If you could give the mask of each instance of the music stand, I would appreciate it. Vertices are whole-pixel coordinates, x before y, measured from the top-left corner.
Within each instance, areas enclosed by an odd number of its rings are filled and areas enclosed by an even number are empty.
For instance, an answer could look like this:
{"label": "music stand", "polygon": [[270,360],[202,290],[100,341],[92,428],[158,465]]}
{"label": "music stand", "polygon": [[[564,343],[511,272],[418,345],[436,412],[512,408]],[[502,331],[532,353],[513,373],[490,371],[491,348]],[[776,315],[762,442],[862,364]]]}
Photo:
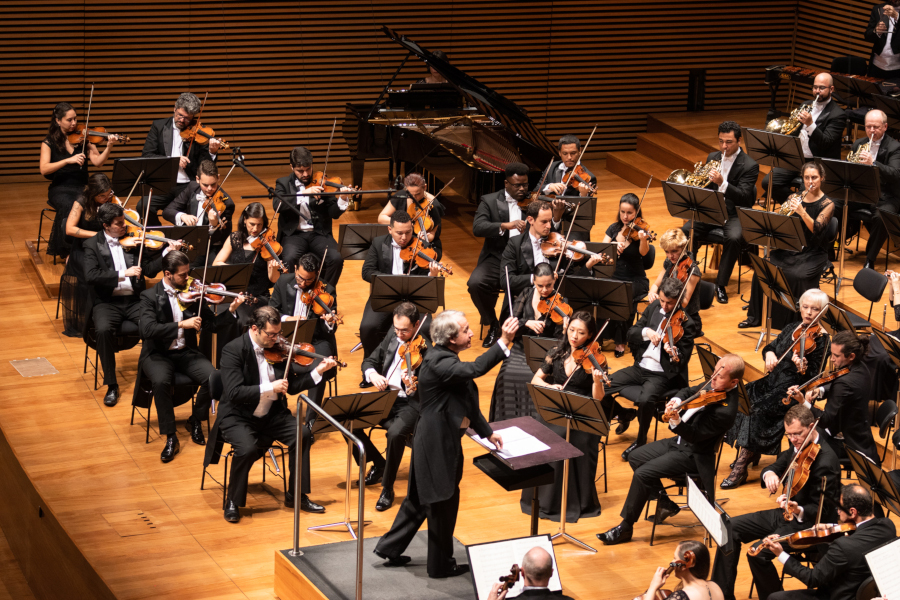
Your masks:
{"label": "music stand", "polygon": [[344,260],[365,260],[367,252],[375,238],[388,233],[388,226],[380,224],[355,224],[341,223],[339,226],[339,238],[338,242],[341,256]]}
{"label": "music stand", "polygon": [[573,311],[587,310],[595,313],[595,319],[608,319],[627,321],[631,316],[633,308],[632,283],[609,279],[582,277],[568,277],[564,280],[561,290],[562,295],[566,298]]}
{"label": "music stand", "polygon": [[560,343],[556,338],[551,338],[531,336],[522,336],[523,344],[527,363],[532,372],[537,372],[544,360],[548,352]]}
{"label": "music stand", "polygon": [[308,319],[300,319],[299,325],[296,325],[294,320],[286,320],[281,322],[281,336],[289,340],[294,336],[295,325],[297,329],[296,344],[307,343],[312,343],[316,326],[318,322],[318,318],[312,318]]}
{"label": "music stand", "polygon": [[[330,415],[350,432],[357,429],[377,426],[388,414],[399,393],[396,389],[363,393],[358,393],[324,398],[322,405],[322,409],[331,408]],[[350,495],[354,444],[348,438],[347,443],[347,463],[344,520],[336,523],[308,527],[309,531],[321,530],[336,527],[346,528],[354,540],[358,539],[352,523],[359,523],[350,519]],[[337,431],[335,427],[325,419],[316,419],[311,426],[313,435]],[[364,494],[364,484],[359,493]],[[294,500],[299,502],[300,498]]]}
{"label": "music stand", "polygon": [[871,106],[875,95],[880,95],[882,91],[879,84],[854,77],[840,74],[832,74],[836,85],[839,83],[842,88],[845,104],[850,105],[856,103],[858,107],[866,105]]}
{"label": "music stand", "polygon": [[694,224],[695,220],[705,223],[723,227],[728,217],[723,193],[714,190],[667,182],[661,182],[667,207],[671,216],[689,220],[691,225],[689,242],[693,241]]}
{"label": "music stand", "polygon": [[[579,205],[578,213],[575,218],[572,228],[572,232],[578,232],[590,234],[591,229],[595,221],[597,198],[593,196],[586,197],[576,196],[562,196],[561,198],[565,200]],[[563,219],[565,221],[565,213]]]}
{"label": "music stand", "polygon": [[840,244],[840,256],[839,271],[835,281],[835,298],[838,294],[843,277],[846,231],[848,217],[849,203],[853,202],[872,205],[877,204],[880,196],[880,176],[878,166],[862,164],[830,159],[820,159],[820,164],[825,168],[825,177],[821,185],[822,192],[830,196],[843,196],[844,200]]}
{"label": "music stand", "polygon": [[594,265],[592,269],[594,277],[601,278],[611,278],[615,270],[618,256],[616,247],[616,243],[612,242],[607,243],[601,242],[588,242],[584,242],[587,250],[599,253],[603,253],[612,258],[612,263],[607,265],[600,263]]}
{"label": "music stand", "polygon": [[421,313],[434,314],[440,306],[444,306],[444,297],[445,279],[440,277],[409,275],[377,275],[371,285],[370,303],[373,310],[377,312],[392,312],[395,307],[403,302],[412,302]]}
{"label": "music stand", "polygon": [[[699,344],[695,345],[705,379],[710,379],[715,371],[715,367],[721,357],[720,357],[710,350]],[[738,379],[739,412],[740,412],[752,418],[751,411],[751,405],[743,379]]]}
{"label": "music stand", "polygon": [[881,503],[889,511],[900,516],[900,492],[891,477],[880,466],[867,456],[845,444],[846,453],[860,483],[869,490],[874,499]]}
{"label": "music stand", "polygon": [[228,291],[238,293],[246,291],[249,282],[253,267],[252,262],[232,265],[218,265],[205,267],[201,266],[195,267],[190,271],[190,276],[199,281],[203,279],[205,269],[206,272],[206,285],[212,282],[224,284]]}
{"label": "music stand", "polygon": [[165,237],[170,239],[181,240],[193,247],[185,253],[189,258],[192,261],[203,252],[207,245],[210,235],[208,226],[147,226],[147,232],[157,231]]}
{"label": "music stand", "polygon": [[[897,338],[880,329],[872,327],[873,331],[896,366],[900,367],[900,339]],[[893,453],[892,466],[893,470],[897,468],[897,444],[893,444],[892,455]],[[900,413],[898,413],[895,422],[895,431],[900,431]],[[900,388],[898,388],[897,401],[900,402]],[[885,439],[885,447],[889,444],[891,440]],[[896,514],[900,515],[900,511]]]}
{"label": "music stand", "polygon": [[179,168],[180,157],[137,157],[116,159],[113,170],[112,189],[131,189],[137,182],[141,187],[141,196],[147,196],[150,190],[158,194],[167,194],[176,185]]}
{"label": "music stand", "polygon": [[[799,138],[755,129],[742,128],[747,154],[760,165],[768,165],[774,168],[780,168],[798,172],[806,161]],[[771,192],[774,177],[770,171],[766,202],[766,209],[769,209],[769,202],[773,202]]]}
{"label": "music stand", "polygon": [[851,320],[846,311],[830,303],[824,308],[827,312],[821,319],[823,326],[831,336],[841,331],[855,331],[855,328]]}
{"label": "music stand", "polygon": [[[608,436],[609,430],[609,423],[599,403],[589,397],[560,390],[529,384],[527,386],[532,399],[542,419],[549,424],[567,427],[565,441],[570,444],[570,434],[573,429],[602,437]],[[564,461],[560,521],[560,530],[551,539],[561,538],[565,541],[569,541],[593,552],[597,551],[565,531],[570,458]]]}
{"label": "music stand", "polygon": [[797,312],[797,302],[793,295],[786,277],[781,268],[762,258],[754,255],[750,255],[752,268],[758,279],[759,284],[763,293],[766,297],[766,305],[767,311],[765,328],[760,331],[756,349],[758,353],[764,336],[766,340],[766,344],[770,342],[772,302],[775,302],[792,312]]}
{"label": "music stand", "polygon": [[886,210],[878,209],[877,211],[886,230],[888,237],[886,250],[885,269],[888,270],[889,256],[892,253],[896,253],[900,248],[900,215]]}
{"label": "music stand", "polygon": [[888,119],[888,124],[889,128],[897,130],[900,125],[900,100],[890,96],[878,94],[872,96],[876,108],[885,113]]}

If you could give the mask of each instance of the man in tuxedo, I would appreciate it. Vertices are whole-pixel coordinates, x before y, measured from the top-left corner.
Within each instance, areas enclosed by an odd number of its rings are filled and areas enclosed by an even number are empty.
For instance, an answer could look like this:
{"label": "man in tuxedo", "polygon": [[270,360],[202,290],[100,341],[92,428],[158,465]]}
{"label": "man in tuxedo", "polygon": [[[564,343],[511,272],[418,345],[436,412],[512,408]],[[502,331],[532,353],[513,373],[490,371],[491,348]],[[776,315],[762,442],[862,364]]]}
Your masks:
{"label": "man in tuxedo", "polygon": [[663,493],[661,478],[683,477],[688,473],[698,473],[702,484],[710,499],[714,500],[716,455],[721,440],[735,420],[739,404],[737,386],[744,373],[744,362],[737,354],[727,354],[719,360],[707,389],[726,392],[725,400],[698,408],[688,408],[682,413],[677,410],[678,405],[698,392],[706,383],[680,390],[665,408],[675,416],[669,419],[669,427],[678,437],[656,441],[634,451],[628,459],[634,474],[621,514],[623,520],[618,526],[596,536],[607,546],[630,541],[633,534],[633,525],[639,520],[645,504],[649,499],[658,498],[656,509],[660,521],[678,513],[681,508]]}
{"label": "man in tuxedo", "polygon": [[[180,157],[179,169],[175,186],[165,194],[153,194],[147,225],[161,225],[157,212],[163,209],[187,187],[196,178],[198,166],[205,160],[216,160],[219,143],[217,139],[209,139],[208,147],[195,138],[193,143],[181,139],[181,132],[193,125],[195,117],[201,110],[201,103],[193,93],[185,92],[180,95],[175,104],[173,116],[167,119],[160,119],[153,121],[142,151],[142,157]],[[143,217],[145,208],[143,199],[137,206],[138,211]]]}
{"label": "man in tuxedo", "polygon": [[[671,347],[664,333],[656,332],[664,317],[675,309],[684,285],[676,278],[667,278],[659,288],[658,298],[647,307],[636,324],[629,328],[627,336],[634,358],[634,364],[613,373],[610,377],[611,384],[601,404],[608,418],[618,417],[620,425],[616,433],[622,434],[636,415],[639,423],[637,438],[622,454],[623,459],[629,460],[629,455],[637,448],[647,443],[647,436],[660,399],[666,391],[688,385],[688,366],[698,329],[696,324],[688,315],[682,325],[684,331],[682,337],[674,346],[680,360],[674,361],[669,353]],[[637,403],[638,409],[624,409],[611,397],[625,387],[641,386],[641,395]]]}
{"label": "man in tuxedo", "polygon": [[876,3],[872,8],[869,21],[864,34],[864,39],[873,44],[868,65],[867,76],[885,79],[895,79],[900,78],[900,36],[895,35],[900,0],[883,0]]}
{"label": "man in tuxedo", "polygon": [[126,231],[124,212],[119,204],[107,203],[98,208],[97,218],[103,230],[84,242],[84,254],[85,282],[93,288],[93,301],[92,318],[96,334],[96,347],[104,374],[103,382],[107,387],[104,404],[111,407],[116,405],[119,397],[117,378],[114,338],[116,331],[126,320],[139,327],[140,305],[140,294],[146,287],[145,274],[154,278],[161,267],[161,253],[144,250],[141,266],[136,264],[138,252],[124,252],[119,240]]}
{"label": "man in tuxedo", "polygon": [[[554,593],[549,590],[549,585],[553,572],[553,563],[551,555],[541,547],[534,547],[526,553],[522,560],[520,569],[524,587],[523,591],[518,597],[536,600],[573,600],[568,596]],[[488,597],[484,600],[505,600],[509,590],[499,591],[502,583],[494,583]]]}
{"label": "man in tuxedo", "polygon": [[[273,209],[281,215],[278,228],[277,240],[283,247],[281,259],[292,270],[300,257],[310,251],[321,260],[324,256],[323,278],[334,285],[338,283],[344,263],[332,230],[332,220],[340,218],[349,205],[349,200],[342,196],[317,196],[322,193],[336,191],[322,186],[313,186],[313,157],[310,151],[301,145],[291,151],[290,158],[291,174],[276,180],[276,194],[273,198]],[[342,192],[352,191],[346,186],[338,190]]]}
{"label": "man in tuxedo", "polygon": [[[835,600],[855,597],[860,586],[872,574],[866,559],[866,554],[896,538],[896,525],[888,518],[875,518],[873,508],[873,499],[868,490],[857,484],[849,484],[842,487],[837,513],[841,523],[854,524],[856,528],[852,535],[841,537],[828,544],[823,556],[811,567],[804,566],[801,561],[784,551],[781,543],[773,541],[767,543],[768,548],[784,566],[783,571],[798,579],[807,586],[807,590],[776,591],[767,597],[771,600],[816,600],[824,598]],[[766,585],[766,589],[777,589],[782,587],[781,581],[777,578]],[[766,599],[760,591],[760,600]]]}
{"label": "man in tuxedo", "polygon": [[[848,116],[832,97],[834,91],[833,78],[829,73],[821,73],[815,77],[812,89],[815,99],[806,103],[811,109],[800,112],[799,119],[801,126],[792,134],[800,138],[804,158],[810,160],[816,158],[841,159],[841,143]],[[770,174],[766,175],[762,183],[764,194],[768,194],[769,177],[773,177],[772,184],[772,196],[776,204],[783,203],[794,190],[791,188],[802,189],[802,180],[799,172],[780,168],[773,168]]]}
{"label": "man in tuxedo", "polygon": [[[202,422],[208,419],[211,402],[208,386],[209,374],[215,370],[209,359],[197,349],[197,334],[201,329],[211,331],[221,324],[236,319],[235,312],[243,302],[243,297],[236,298],[226,311],[217,317],[210,309],[208,302],[203,302],[202,315],[198,313],[200,300],[184,305],[178,297],[178,292],[186,289],[190,268],[189,258],[181,251],[171,251],[162,258],[163,278],[155,286],[142,292],[140,298],[140,326],[142,349],[139,361],[139,377],[146,376],[150,379],[157,411],[160,431],[167,439],[160,458],[164,462],[170,462],[180,450],[180,444],[176,435],[173,380],[176,372],[186,375],[199,386],[191,416],[186,425],[193,442],[205,445]],[[135,384],[135,395],[139,392],[140,384]]]}
{"label": "man in tuxedo", "polygon": [[366,478],[367,487],[382,482],[382,491],[375,509],[384,512],[394,504],[394,485],[408,436],[413,433],[419,414],[419,403],[416,387],[409,388],[409,376],[417,376],[419,369],[409,372],[400,366],[404,357],[398,354],[400,346],[409,342],[418,334],[422,337],[427,349],[431,347],[427,331],[422,331],[422,323],[417,309],[412,303],[403,302],[393,310],[393,331],[389,332],[373,353],[362,361],[363,378],[381,391],[393,389],[398,391],[398,395],[387,417],[380,424],[386,431],[386,450],[383,458],[363,428],[353,432],[366,445],[366,458],[374,463]]}
{"label": "man in tuxedo", "polygon": [[[263,456],[272,442],[279,441],[288,448],[289,462],[289,474],[288,491],[285,497],[285,506],[294,508],[296,454],[296,422],[288,407],[286,394],[297,394],[321,381],[323,373],[337,365],[332,358],[322,359],[313,371],[308,371],[292,362],[288,378],[284,378],[287,361],[270,364],[263,352],[274,345],[281,331],[281,319],[277,310],[269,305],[256,309],[251,316],[250,330],[224,347],[220,372],[223,380],[223,391],[216,426],[234,451],[224,513],[224,520],[235,523],[240,520],[240,507],[245,506],[249,471],[254,463]],[[310,512],[322,512],[309,510],[310,472],[308,452],[303,452],[301,508]],[[309,447],[311,433],[308,427],[302,427],[302,445]]]}
{"label": "man in tuxedo", "polygon": [[[212,205],[204,211],[203,204],[219,190],[219,171],[216,163],[210,160],[205,160],[199,164],[195,181],[187,185],[164,209],[163,217],[178,226],[208,225],[216,230],[211,233],[211,243],[208,263],[212,261],[227,240],[232,230],[232,217],[236,207],[233,200],[223,191],[225,209],[219,214]],[[200,254],[195,261],[195,266],[202,265],[205,254]]]}
{"label": "man in tuxedo", "polygon": [[469,571],[469,565],[458,565],[453,557],[453,537],[458,511],[460,495],[459,485],[463,470],[463,458],[461,438],[469,426],[483,438],[502,448],[502,439],[490,427],[481,412],[478,403],[478,394],[474,379],[485,374],[507,357],[519,323],[513,317],[504,322],[499,342],[472,363],[460,362],[459,354],[470,347],[473,334],[463,312],[446,310],[434,318],[430,329],[433,345],[424,359],[419,373],[420,415],[414,439],[408,491],[391,528],[379,541],[374,552],[393,566],[405,565],[411,558],[402,555],[424,521],[428,519],[428,542],[427,573],[432,579],[461,575]]}
{"label": "man in tuxedo", "polygon": [[378,224],[389,224],[394,213],[398,211],[407,212],[413,209],[413,214],[427,208],[427,214],[433,225],[431,229],[426,231],[424,216],[421,223],[416,223],[420,228],[419,235],[427,245],[435,250],[437,261],[442,258],[442,244],[440,236],[442,227],[442,219],[445,209],[440,200],[434,195],[427,191],[427,183],[424,177],[418,172],[411,172],[403,180],[403,188],[392,195],[379,214],[377,220]]}
{"label": "man in tuxedo", "polygon": [[[716,284],[716,297],[719,303],[726,304],[728,300],[726,289],[729,282],[735,265],[745,244],[743,240],[741,224],[737,212],[737,208],[751,208],[755,202],[757,189],[756,184],[759,173],[759,166],[740,146],[742,134],[740,125],[734,121],[726,121],[718,126],[718,138],[720,150],[709,154],[706,161],[719,161],[719,167],[710,172],[710,184],[706,187],[723,193],[727,210],[727,219],[723,226],[708,224],[694,221],[694,253],[699,242],[707,241],[710,234],[714,232],[721,233],[725,240],[719,266]],[[691,223],[687,222],[682,228],[686,236],[690,237]]]}
{"label": "man in tuxedo", "polygon": [[492,346],[499,334],[499,323],[495,309],[499,294],[500,265],[503,252],[510,240],[525,233],[527,226],[523,212],[519,205],[528,195],[528,167],[522,163],[515,162],[507,164],[505,172],[504,190],[482,196],[474,217],[473,234],[484,239],[482,248],[477,264],[467,283],[469,294],[479,313],[481,323],[489,325],[489,329],[482,346],[488,348]]}
{"label": "man in tuxedo", "polygon": [[[526,228],[524,233],[509,240],[502,254],[498,281],[499,287],[505,289],[508,298],[515,298],[527,287],[533,283],[533,269],[538,264],[550,261],[541,251],[540,244],[551,232],[560,231],[563,205],[555,207],[546,201],[536,200],[528,205],[526,212]],[[508,305],[501,313],[501,319],[505,321],[508,311]],[[507,271],[508,275],[509,287],[507,285]]]}
{"label": "man in tuxedo", "polygon": [[[839,503],[840,463],[832,448],[820,439],[824,433],[815,427],[815,417],[809,409],[801,405],[793,405],[784,416],[785,431],[791,446],[780,454],[774,463],[764,469],[761,474],[761,484],[771,495],[778,491],[781,479],[806,441],[819,445],[820,449],[811,467],[807,481],[800,489],[794,489],[792,497],[788,498],[783,494],[776,499],[777,507],[733,517],[731,521],[734,547],[729,555],[717,549],[711,580],[716,582],[722,590],[725,600],[735,600],[734,587],[742,544],[774,534],[784,536],[815,525],[820,496],[824,492],[825,498],[822,522],[835,522],[837,514],[834,508]],[[771,561],[776,556],[769,550],[762,550],[756,557],[748,556],[748,564],[757,584],[760,598],[766,598],[780,588],[779,576]],[[787,510],[795,516],[790,522],[784,519]],[[821,484],[825,477],[824,490]]]}
{"label": "man in tuxedo", "polygon": [[[582,163],[581,167],[591,176],[587,181],[578,181],[574,176],[570,176],[567,184],[562,183],[563,178],[576,166],[581,155],[580,141],[575,135],[567,134],[560,138],[558,145],[558,152],[560,160],[552,163],[543,189],[543,193],[552,193],[559,197],[566,196],[573,197],[589,197],[596,186],[597,179]],[[590,241],[590,232],[572,231],[570,239],[575,240]],[[567,210],[562,218],[565,222],[564,228],[568,228],[573,212]]]}

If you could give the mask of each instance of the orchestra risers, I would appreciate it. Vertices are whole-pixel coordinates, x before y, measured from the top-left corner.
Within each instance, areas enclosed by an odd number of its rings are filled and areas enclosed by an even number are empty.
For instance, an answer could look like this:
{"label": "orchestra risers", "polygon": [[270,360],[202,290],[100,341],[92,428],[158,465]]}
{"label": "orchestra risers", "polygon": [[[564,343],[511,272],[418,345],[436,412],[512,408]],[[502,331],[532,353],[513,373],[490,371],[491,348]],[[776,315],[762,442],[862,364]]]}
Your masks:
{"label": "orchestra risers", "polygon": [[658,162],[671,170],[678,169],[684,169],[693,170],[694,164],[699,161],[705,161],[708,154],[708,150],[698,148],[697,146],[669,133],[660,132],[648,133],[650,132],[637,135],[637,152]]}
{"label": "orchestra risers", "polygon": [[646,185],[649,177],[653,177],[652,187],[660,187],[662,182],[667,178],[672,169],[639,152],[633,151],[611,152],[607,154],[607,167],[612,173],[634,185],[642,187]]}
{"label": "orchestra risers", "polygon": [[733,120],[745,128],[764,129],[766,122],[766,108],[757,109],[689,112],[691,111],[647,114],[647,133],[668,133],[708,153],[719,149],[717,127],[726,120]]}
{"label": "orchestra risers", "polygon": [[46,254],[47,241],[42,239],[39,244],[37,239],[29,239],[25,241],[25,246],[29,256],[31,264],[36,272],[38,279],[48,297],[53,298],[57,298],[59,294],[59,289],[60,279],[65,268],[65,260]]}

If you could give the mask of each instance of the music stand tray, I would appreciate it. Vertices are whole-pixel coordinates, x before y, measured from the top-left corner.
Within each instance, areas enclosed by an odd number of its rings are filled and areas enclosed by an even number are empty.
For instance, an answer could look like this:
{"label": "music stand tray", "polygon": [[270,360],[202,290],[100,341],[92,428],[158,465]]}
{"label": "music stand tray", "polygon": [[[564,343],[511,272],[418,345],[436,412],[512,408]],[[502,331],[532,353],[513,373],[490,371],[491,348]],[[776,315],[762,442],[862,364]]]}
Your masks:
{"label": "music stand tray", "polygon": [[871,106],[874,96],[882,93],[880,86],[876,83],[841,74],[833,74],[836,88],[840,85],[841,91],[844,91],[844,102],[849,105],[858,103],[862,106]]}
{"label": "music stand tray", "polygon": [[367,252],[375,238],[388,233],[388,226],[380,224],[355,224],[341,223],[339,226],[339,237],[338,241],[341,257],[345,260],[365,260]]}
{"label": "music stand tray", "polygon": [[371,285],[370,303],[373,310],[377,312],[392,312],[395,307],[403,302],[412,302],[421,313],[434,314],[440,306],[444,306],[444,296],[445,280],[441,277],[410,275],[377,275]]}
{"label": "music stand tray", "polygon": [[573,311],[584,310],[592,311],[596,309],[595,319],[608,319],[627,321],[632,313],[633,306],[632,283],[609,279],[572,276],[565,279],[562,286],[561,293],[567,300]]}
{"label": "music stand tray", "polygon": [[185,253],[189,258],[192,261],[203,252],[207,245],[209,236],[209,226],[148,226],[146,231],[150,232],[157,231],[166,238],[178,240],[182,240],[193,247]]}
{"label": "music stand tray", "polygon": [[806,246],[805,232],[800,218],[795,216],[786,216],[777,213],[744,208],[738,208],[738,215],[742,228],[745,242],[750,245],[767,246],[771,249],[779,249],[795,251],[799,251]]}
{"label": "music stand tray", "polygon": [[544,360],[548,352],[560,343],[556,338],[551,338],[532,336],[523,336],[522,339],[527,363],[533,372],[537,372]]}
{"label": "music stand tray", "polygon": [[667,207],[671,216],[691,221],[697,221],[722,227],[727,219],[727,208],[723,193],[709,189],[668,182],[663,182],[662,186]]}
{"label": "music stand tray", "polygon": [[200,281],[203,279],[205,269],[206,272],[206,283],[221,283],[225,285],[228,291],[238,293],[246,291],[249,282],[253,267],[253,263],[241,263],[243,264],[209,266],[204,268],[203,266],[194,267],[190,272],[190,276]]}
{"label": "music stand tray", "polygon": [[756,129],[742,128],[747,152],[758,164],[795,171],[799,171],[806,160],[803,154],[802,146],[798,137],[774,133]]}
{"label": "music stand tray", "polygon": [[772,300],[792,311],[797,311],[797,304],[785,275],[781,268],[758,256],[750,255],[751,261],[751,265],[755,272],[758,278],[764,294]]}
{"label": "music stand tray", "polygon": [[180,157],[137,157],[115,159],[112,180],[112,188],[122,190],[131,189],[137,181],[140,185],[142,190],[141,195],[146,196],[147,186],[156,194],[166,194],[176,185],[179,167]]}
{"label": "music stand tray", "polygon": [[831,336],[841,331],[856,331],[846,311],[830,303],[826,307],[827,312],[821,319],[823,326]]}
{"label": "music stand tray", "polygon": [[847,455],[860,483],[870,491],[871,495],[891,512],[900,515],[900,492],[887,472],[859,451],[845,445]]}
{"label": "music stand tray", "polygon": [[601,278],[611,278],[615,270],[618,257],[616,249],[616,243],[611,242],[607,243],[601,242],[585,242],[586,249],[598,253],[603,253],[612,258],[612,263],[607,265],[600,263],[596,264],[592,269],[594,277]]}

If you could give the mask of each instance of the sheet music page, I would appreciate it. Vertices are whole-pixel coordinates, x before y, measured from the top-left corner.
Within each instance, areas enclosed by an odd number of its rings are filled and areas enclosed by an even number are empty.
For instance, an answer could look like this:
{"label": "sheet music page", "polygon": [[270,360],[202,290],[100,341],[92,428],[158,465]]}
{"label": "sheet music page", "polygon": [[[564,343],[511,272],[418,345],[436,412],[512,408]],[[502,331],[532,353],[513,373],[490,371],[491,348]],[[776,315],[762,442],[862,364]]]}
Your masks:
{"label": "sheet music page", "polygon": [[893,598],[900,598],[900,560],[900,538],[866,554],[866,559],[882,597]]}
{"label": "sheet music page", "polygon": [[[477,591],[477,600],[483,600],[487,598],[493,584],[499,581],[500,576],[509,575],[513,564],[521,566],[525,554],[534,547],[539,546],[545,549],[551,556],[553,564],[553,574],[548,586],[551,591],[562,591],[561,581],[559,577],[557,563],[552,543],[547,535],[541,535],[476,545],[467,547],[472,575]],[[507,594],[507,598],[518,596],[523,590],[524,584],[521,576],[519,580]]]}
{"label": "sheet music page", "polygon": [[701,490],[697,487],[692,478],[688,477],[688,506],[706,528],[718,546],[723,548],[727,543],[727,531],[724,525],[720,514],[708,500]]}
{"label": "sheet music page", "polygon": [[[528,455],[549,450],[550,447],[518,427],[514,426],[505,429],[494,431],[502,437],[503,449],[496,452],[498,455],[506,459]],[[496,446],[489,441],[484,439],[477,435],[471,437],[477,443],[490,450],[496,450]]]}

